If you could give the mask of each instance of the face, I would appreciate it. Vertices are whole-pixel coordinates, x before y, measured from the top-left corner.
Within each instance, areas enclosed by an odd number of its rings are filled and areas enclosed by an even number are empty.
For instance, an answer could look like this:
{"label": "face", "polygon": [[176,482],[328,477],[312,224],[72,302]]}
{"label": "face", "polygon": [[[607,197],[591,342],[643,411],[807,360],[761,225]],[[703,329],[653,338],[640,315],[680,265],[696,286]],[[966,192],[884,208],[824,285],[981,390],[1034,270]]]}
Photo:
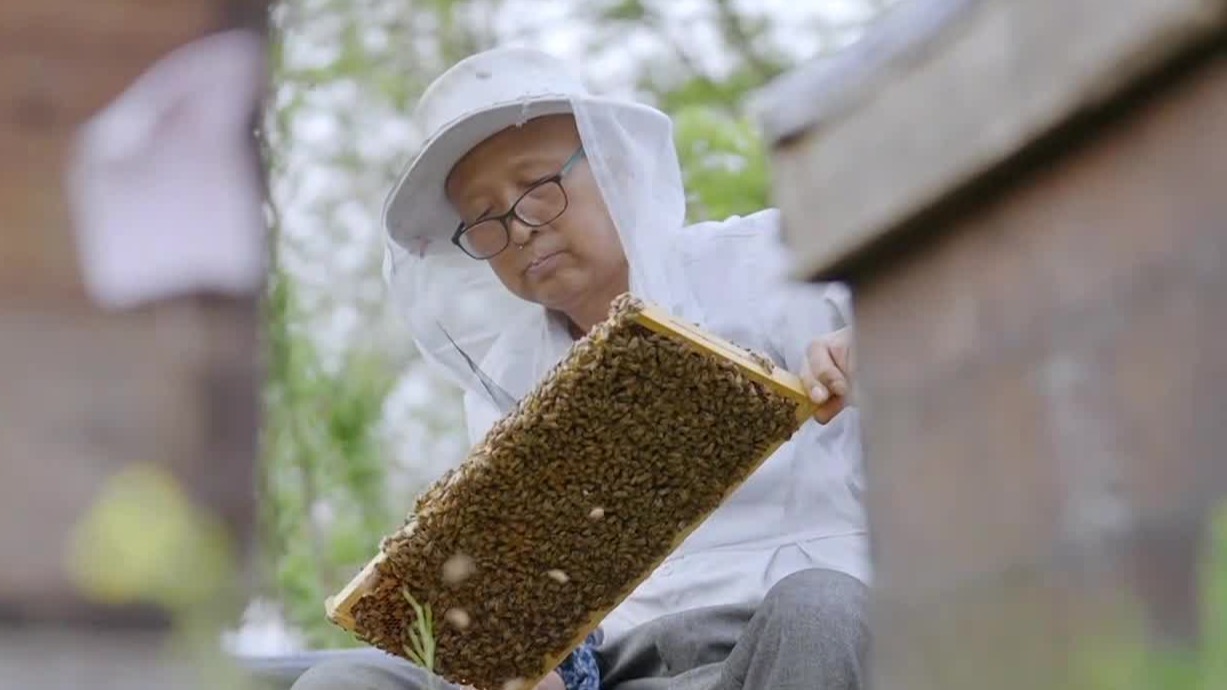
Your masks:
{"label": "face", "polygon": [[[559,217],[541,227],[529,227],[514,218],[507,219],[511,243],[488,262],[502,283],[517,296],[572,316],[587,309],[605,312],[611,299],[626,289],[627,263],[616,229],[585,159],[578,160],[560,180],[567,198],[566,209]],[[572,116],[562,115],[532,119],[521,127],[511,127],[479,144],[453,168],[445,186],[448,197],[465,223],[503,214],[537,181],[556,175],[580,146],[580,138]]]}

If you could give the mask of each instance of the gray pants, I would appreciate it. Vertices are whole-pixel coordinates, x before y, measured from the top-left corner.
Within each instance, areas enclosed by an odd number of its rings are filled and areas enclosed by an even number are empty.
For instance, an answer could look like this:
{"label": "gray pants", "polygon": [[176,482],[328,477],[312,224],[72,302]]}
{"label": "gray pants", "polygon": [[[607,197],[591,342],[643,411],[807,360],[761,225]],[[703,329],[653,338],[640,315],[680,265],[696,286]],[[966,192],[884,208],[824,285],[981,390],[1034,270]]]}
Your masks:
{"label": "gray pants", "polygon": [[[635,628],[622,638],[598,649],[604,690],[859,690],[865,686],[863,669],[869,644],[865,613],[865,587],[858,580],[834,571],[813,569],[791,575],[774,586],[757,608],[736,606],[702,608],[666,616]],[[338,657],[311,668],[294,685],[292,690],[428,690],[426,675],[415,666],[395,657],[365,653],[350,658]],[[438,688],[452,687],[440,682]]]}

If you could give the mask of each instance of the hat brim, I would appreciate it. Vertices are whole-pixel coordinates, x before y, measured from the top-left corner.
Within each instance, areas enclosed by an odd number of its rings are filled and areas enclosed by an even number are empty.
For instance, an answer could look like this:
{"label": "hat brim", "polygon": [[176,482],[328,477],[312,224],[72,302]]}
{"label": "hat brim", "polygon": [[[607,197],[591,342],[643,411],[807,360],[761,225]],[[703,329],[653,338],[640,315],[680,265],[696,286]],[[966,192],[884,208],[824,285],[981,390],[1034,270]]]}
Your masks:
{"label": "hat brim", "polygon": [[461,222],[446,196],[444,184],[447,176],[458,161],[480,143],[503,130],[537,117],[574,112],[570,97],[560,96],[494,105],[464,116],[442,129],[428,141],[392,190],[384,206],[383,221],[385,232],[399,245],[413,252],[454,250],[450,237]]}

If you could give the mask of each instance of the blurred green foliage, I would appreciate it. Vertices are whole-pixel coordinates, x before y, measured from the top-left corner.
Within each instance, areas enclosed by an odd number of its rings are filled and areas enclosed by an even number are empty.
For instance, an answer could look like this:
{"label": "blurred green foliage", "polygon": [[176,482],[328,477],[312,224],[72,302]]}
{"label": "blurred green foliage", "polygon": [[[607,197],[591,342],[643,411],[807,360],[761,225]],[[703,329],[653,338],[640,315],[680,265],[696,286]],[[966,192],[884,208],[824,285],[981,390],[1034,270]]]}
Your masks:
{"label": "blurred green foliage", "polygon": [[1136,611],[1103,638],[1086,640],[1078,659],[1078,690],[1220,690],[1227,687],[1227,502],[1223,502],[1211,520],[1205,557],[1200,565],[1201,638],[1197,647],[1190,649],[1173,646],[1164,647],[1149,639],[1141,611]]}
{"label": "blurred green foliage", "polygon": [[[328,647],[348,643],[348,636],[322,622],[323,600],[352,574],[353,565],[370,557],[380,535],[394,525],[394,514],[383,488],[387,471],[377,430],[383,413],[383,402],[393,381],[378,353],[355,348],[337,372],[324,371],[315,345],[307,334],[292,327],[296,309],[293,284],[282,269],[274,269],[267,303],[269,372],[266,386],[262,502],[264,549],[274,577],[276,591],[288,618],[302,628],[312,646]],[[329,517],[319,515],[326,504]]]}

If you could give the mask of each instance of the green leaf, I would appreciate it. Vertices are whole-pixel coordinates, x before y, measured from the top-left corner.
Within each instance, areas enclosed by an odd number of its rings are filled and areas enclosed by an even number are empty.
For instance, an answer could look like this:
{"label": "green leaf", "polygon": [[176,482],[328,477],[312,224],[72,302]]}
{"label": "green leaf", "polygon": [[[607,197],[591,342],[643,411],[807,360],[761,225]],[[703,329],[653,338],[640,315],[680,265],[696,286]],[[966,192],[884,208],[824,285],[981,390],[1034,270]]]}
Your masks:
{"label": "green leaf", "polygon": [[752,124],[744,119],[733,117],[716,108],[697,106],[687,108],[675,114],[675,137],[685,185],[690,197],[688,212],[690,221],[719,219],[752,213],[767,207],[769,192],[766,151]]}
{"label": "green leaf", "polygon": [[605,21],[627,23],[642,22],[647,15],[647,9],[642,0],[619,0],[601,7],[599,11],[599,17]]}

